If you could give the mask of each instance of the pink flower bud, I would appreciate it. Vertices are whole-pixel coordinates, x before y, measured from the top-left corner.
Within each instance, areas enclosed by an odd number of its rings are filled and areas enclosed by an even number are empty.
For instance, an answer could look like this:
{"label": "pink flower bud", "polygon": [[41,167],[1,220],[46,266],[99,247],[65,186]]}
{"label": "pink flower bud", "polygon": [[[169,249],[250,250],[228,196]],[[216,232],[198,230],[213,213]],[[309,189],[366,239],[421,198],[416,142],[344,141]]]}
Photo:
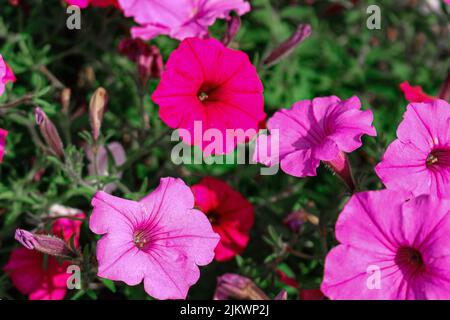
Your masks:
{"label": "pink flower bud", "polygon": [[274,299],[275,300],[287,300],[288,296],[286,290],[282,289],[279,293]]}
{"label": "pink flower bud", "polygon": [[311,25],[307,24],[300,24],[290,38],[289,38],[280,45],[276,49],[272,51],[266,59],[264,59],[263,64],[267,66],[272,65],[279,61],[282,58],[288,55],[301,43],[307,38],[311,35],[312,31]]}
{"label": "pink flower bud", "polygon": [[293,212],[288,215],[283,221],[283,222],[292,232],[296,233],[300,232],[300,231],[302,227],[306,222],[310,222],[314,225],[318,225],[319,223],[319,219],[315,216],[303,210],[298,210],[300,211]]}
{"label": "pink flower bud", "polygon": [[92,132],[92,135],[95,142],[98,138],[99,137],[105,109],[107,103],[108,97],[106,90],[100,86],[94,93],[91,98],[89,108],[89,115]]}
{"label": "pink flower bud", "polygon": [[120,42],[119,47],[119,52],[123,55],[127,56],[129,60],[133,61],[137,66],[138,73],[142,83],[144,84],[150,79],[156,79],[160,77],[163,70],[164,69],[162,56],[161,56],[159,48],[153,45],[151,46],[146,43],[140,39],[125,39]]}
{"label": "pink flower bud", "polygon": [[53,255],[51,256],[67,257],[71,256],[71,251],[68,247],[64,240],[50,235],[45,235],[32,233],[28,231],[21,229],[17,229],[15,235],[15,239],[28,249],[33,250],[33,249],[46,254]]}
{"label": "pink flower bud", "polygon": [[52,153],[60,158],[64,158],[64,154],[63,145],[61,139],[55,126],[45,113],[41,108],[37,107],[35,110],[35,115],[36,123],[39,127],[41,134],[43,137],[49,148]]}
{"label": "pink flower bud", "polygon": [[232,299],[243,300],[269,300],[268,296],[259,288],[256,285],[253,281],[245,277],[241,276],[237,274],[228,273],[218,278],[216,290],[214,296],[214,300],[228,300]]}
{"label": "pink flower bud", "polygon": [[241,25],[241,21],[239,16],[232,16],[227,22],[227,29],[221,41],[222,42],[224,46],[228,46],[232,41],[236,35],[239,30]]}

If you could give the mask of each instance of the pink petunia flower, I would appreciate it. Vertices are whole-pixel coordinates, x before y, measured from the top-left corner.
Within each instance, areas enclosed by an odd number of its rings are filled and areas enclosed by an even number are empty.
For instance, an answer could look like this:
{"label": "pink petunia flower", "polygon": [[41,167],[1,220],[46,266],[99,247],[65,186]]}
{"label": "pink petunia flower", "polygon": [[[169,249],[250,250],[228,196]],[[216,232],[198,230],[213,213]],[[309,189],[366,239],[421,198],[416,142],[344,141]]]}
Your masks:
{"label": "pink petunia flower", "polygon": [[0,163],[2,162],[5,150],[6,140],[7,134],[8,136],[8,131],[1,128],[0,129]]}
{"label": "pink petunia flower", "polygon": [[[329,165],[352,187],[350,170],[344,153],[348,153],[357,149],[362,145],[361,138],[364,134],[376,137],[376,129],[372,126],[373,116],[371,110],[361,111],[360,101],[356,96],[344,101],[335,96],[303,100],[294,104],[291,109],[286,109],[276,112],[273,117],[268,120],[268,131],[278,130],[279,138],[276,144],[279,146],[278,150],[272,150],[266,155],[257,151],[254,156],[255,160],[269,166],[280,163],[283,171],[288,174],[296,177],[315,176],[317,168],[322,160]],[[266,144],[274,145],[270,138],[260,136],[257,141],[257,150]]]}
{"label": "pink petunia flower", "polygon": [[421,86],[412,86],[406,81],[400,84],[400,88],[403,92],[406,100],[409,102],[430,102],[434,100],[436,98],[429,95],[424,92]]}
{"label": "pink petunia flower", "polygon": [[110,6],[119,7],[118,0],[66,0],[66,2],[70,5],[75,5],[81,8],[85,8],[89,6],[89,5],[95,7],[105,7]]}
{"label": "pink petunia flower", "polygon": [[[70,263],[65,261],[60,264],[56,258],[52,256],[47,256],[46,265],[44,262],[44,254],[34,250],[30,250],[26,248],[17,248],[12,251],[10,258],[3,270],[10,276],[13,283],[17,290],[23,294],[28,295],[30,300],[60,300],[64,298],[67,291],[67,281],[70,276],[66,271]],[[74,242],[77,247],[78,245],[79,234],[82,221],[68,218],[60,218],[55,220],[52,226],[52,233],[55,235],[64,239],[68,242],[71,237],[74,236]],[[81,219],[84,218],[84,213],[79,213],[73,217]]]}
{"label": "pink petunia flower", "polygon": [[163,178],[158,188],[139,202],[118,198],[101,191],[96,194],[92,201],[94,209],[90,219],[90,228],[94,233],[104,235],[97,244],[98,276],[112,280],[124,282],[129,285],[136,285],[144,281],[144,288],[147,293],[157,299],[180,299],[185,298],[190,287],[198,280],[200,273],[198,267],[209,264],[214,259],[214,250],[219,240],[219,236],[214,233],[208,220],[200,211],[194,209],[194,198],[191,191],[182,180],[173,178]]}
{"label": "pink petunia flower", "polygon": [[[266,118],[264,110],[263,86],[257,75],[256,70],[245,53],[224,47],[220,42],[214,39],[203,40],[195,38],[190,38],[183,41],[178,49],[174,50],[169,58],[160,82],[152,96],[153,101],[160,106],[159,113],[162,120],[171,128],[181,128],[189,133],[180,135],[184,142],[190,145],[201,146],[205,155],[230,153],[238,143],[244,143],[250,139],[257,133],[259,123]],[[223,138],[213,144],[219,144],[217,148],[206,148],[211,144],[205,134],[210,129],[216,129]],[[247,134],[233,134],[239,129]]]}
{"label": "pink petunia flower", "polygon": [[450,198],[450,104],[443,100],[437,99],[432,102],[426,103],[410,103],[397,130],[397,138],[388,147],[381,162],[375,168],[377,174],[388,189],[399,189],[406,190],[417,196],[421,194],[430,194],[442,198]]}
{"label": "pink petunia flower", "polygon": [[231,259],[237,255],[242,253],[248,244],[250,236],[249,234],[254,222],[254,209],[251,203],[238,192],[222,181],[211,177],[205,177],[197,184],[192,186],[192,190],[195,198],[195,204],[201,211],[205,213],[212,224],[213,230],[219,234],[221,239],[215,250],[215,259],[218,261],[225,261]]}
{"label": "pink petunia flower", "polygon": [[411,199],[407,199],[408,194],[396,191],[384,190],[359,193],[352,196],[340,215],[336,225],[336,237],[340,244],[329,252],[325,260],[324,278],[321,287],[322,292],[331,299],[381,299],[392,300],[415,299],[450,299],[450,237],[450,201],[436,198],[426,195]]}
{"label": "pink petunia flower", "polygon": [[1,54],[0,55],[0,96],[2,95],[5,89],[5,87],[8,82],[15,82],[16,78],[12,70],[4,60]]}
{"label": "pink petunia flower", "polygon": [[145,40],[149,40],[159,35],[167,35],[173,38],[180,40],[190,37],[203,37],[207,35],[209,27],[218,19],[225,19],[229,18],[231,11],[235,11],[238,15],[242,15],[250,11],[250,7],[249,3],[243,0],[169,0],[118,0],[123,11],[126,17],[133,17],[136,23],[140,25],[131,29],[132,36],[141,38]]}

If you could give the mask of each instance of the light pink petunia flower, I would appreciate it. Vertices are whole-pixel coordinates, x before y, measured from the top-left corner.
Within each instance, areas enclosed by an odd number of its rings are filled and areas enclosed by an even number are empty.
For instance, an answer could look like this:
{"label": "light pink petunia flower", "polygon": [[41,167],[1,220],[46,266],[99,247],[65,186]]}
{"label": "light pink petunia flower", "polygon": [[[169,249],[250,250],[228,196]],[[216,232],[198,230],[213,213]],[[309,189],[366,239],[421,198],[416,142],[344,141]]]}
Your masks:
{"label": "light pink petunia flower", "polygon": [[12,70],[4,60],[1,54],[0,55],[0,96],[2,95],[5,89],[5,87],[8,82],[15,82],[16,78]]}
{"label": "light pink petunia flower", "polygon": [[385,153],[382,160],[375,168],[377,174],[388,189],[401,189],[406,190],[417,196],[421,194],[430,194],[442,198],[450,198],[450,104],[443,100],[437,99],[432,102],[424,103],[410,103],[397,130],[397,139],[390,144]]}
{"label": "light pink petunia flower", "polygon": [[8,134],[8,131],[4,130],[5,129],[0,128],[0,163],[2,162],[4,154],[6,142],[6,138]]}
{"label": "light pink petunia flower", "polygon": [[[152,96],[152,100],[160,106],[159,113],[161,118],[169,127],[182,129],[189,134],[179,134],[184,142],[190,145],[201,146],[206,157],[212,154],[225,154],[234,150],[237,144],[246,142],[257,133],[259,124],[266,116],[264,109],[263,87],[255,68],[245,53],[227,48],[221,43],[214,39],[203,40],[196,38],[190,38],[183,41],[178,48],[171,53],[159,84]],[[216,129],[223,139],[207,138],[207,135],[213,131],[208,129]],[[233,134],[239,130],[246,134]],[[213,144],[213,148],[208,147]]]}
{"label": "light pink petunia flower", "polygon": [[231,11],[235,11],[238,15],[242,15],[250,11],[250,4],[244,0],[137,0],[118,0],[121,7],[126,17],[132,17],[140,26],[131,28],[132,37],[139,37],[145,40],[149,40],[159,35],[167,35],[178,40],[182,40],[188,37],[203,37],[207,35],[209,27],[218,19],[228,19]]}
{"label": "light pink petunia flower", "polygon": [[279,145],[278,150],[269,150],[267,155],[257,151],[255,155],[255,160],[269,166],[280,163],[283,171],[288,174],[296,177],[315,176],[317,168],[322,160],[332,167],[347,183],[351,184],[349,177],[350,173],[344,153],[348,153],[357,149],[362,145],[361,138],[364,134],[376,137],[376,129],[372,126],[373,116],[371,110],[361,111],[361,101],[355,96],[347,100],[342,101],[335,96],[316,98],[312,100],[303,100],[296,103],[289,109],[284,109],[277,112],[269,119],[267,127],[269,131],[278,130],[279,134],[278,141],[274,144],[271,140],[273,136],[260,136],[257,141],[257,150],[262,149],[264,145]]}
{"label": "light pink petunia flower", "polygon": [[336,224],[336,237],[340,244],[329,252],[325,260],[324,278],[321,287],[322,292],[331,299],[384,299],[388,300],[419,299],[450,299],[450,210],[450,201],[425,195],[407,200],[407,193],[387,190],[358,193],[352,196],[340,215]]}
{"label": "light pink petunia flower", "polygon": [[198,267],[209,264],[214,259],[214,250],[219,240],[219,236],[214,232],[206,216],[194,208],[194,198],[190,189],[182,180],[173,178],[163,178],[158,188],[139,202],[118,198],[101,191],[96,194],[92,202],[94,208],[90,220],[90,228],[94,233],[104,235],[97,244],[98,276],[117,281],[123,281],[129,285],[136,285],[144,281],[144,287],[147,293],[156,299],[181,299],[186,298],[189,288],[198,280],[200,273]]}

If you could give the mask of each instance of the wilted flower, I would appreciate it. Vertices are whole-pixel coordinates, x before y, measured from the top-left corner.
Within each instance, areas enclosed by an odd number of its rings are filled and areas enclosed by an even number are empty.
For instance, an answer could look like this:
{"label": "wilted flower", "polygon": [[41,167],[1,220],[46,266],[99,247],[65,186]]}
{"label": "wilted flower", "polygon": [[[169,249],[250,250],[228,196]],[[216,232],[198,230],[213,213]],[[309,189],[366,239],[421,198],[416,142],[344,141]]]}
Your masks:
{"label": "wilted flower", "polygon": [[409,191],[416,196],[423,194],[430,194],[442,198],[450,198],[450,137],[449,133],[450,113],[450,104],[443,100],[436,99],[431,102],[425,103],[410,103],[397,130],[397,138],[388,147],[381,162],[376,166],[375,171],[388,189]]}
{"label": "wilted flower", "polygon": [[436,198],[426,195],[411,199],[408,193],[387,190],[358,193],[353,195],[339,216],[336,226],[336,238],[341,243],[330,251],[325,260],[324,278],[321,287],[322,292],[331,299],[380,299],[385,300],[422,299],[450,299],[450,281],[448,276],[450,271],[450,215],[450,201]]}
{"label": "wilted flower", "polygon": [[5,150],[6,140],[7,134],[8,136],[8,131],[4,130],[5,129],[0,128],[0,163],[2,162]]}
{"label": "wilted flower", "polygon": [[52,153],[60,158],[64,158],[64,154],[63,145],[61,139],[55,126],[51,120],[47,116],[40,107],[35,108],[35,113],[36,123],[39,127],[41,134],[43,137],[49,148]]}
{"label": "wilted flower", "polygon": [[190,189],[180,179],[168,178],[162,178],[159,187],[139,202],[127,200],[109,195],[102,191],[97,192],[92,202],[94,208],[90,220],[90,228],[94,233],[104,235],[97,243],[98,276],[117,281],[123,281],[129,285],[137,285],[143,281],[145,290],[150,295],[158,299],[181,299],[185,298],[189,289],[198,279],[200,275],[198,267],[209,264],[214,256],[214,249],[219,240],[219,236],[214,233],[208,220],[203,213],[194,209],[194,198]]}
{"label": "wilted flower", "polygon": [[5,87],[8,82],[14,82],[17,80],[16,79],[10,67],[6,63],[3,58],[1,54],[0,55],[0,96],[3,94]]}
{"label": "wilted flower", "polygon": [[226,183],[218,179],[211,177],[205,177],[199,183],[192,186],[192,190],[194,194],[196,207],[206,214],[212,225],[214,231],[220,235],[220,241],[215,250],[215,259],[219,261],[226,261],[242,253],[247,246],[250,238],[250,231],[254,222],[254,209],[251,203],[237,191],[233,189]]}
{"label": "wilted flower", "polygon": [[159,1],[151,0],[137,0],[133,1],[125,0],[118,0],[123,11],[126,17],[132,17],[140,26],[131,28],[131,33],[134,38],[139,37],[145,40],[149,40],[159,35],[167,35],[173,38],[180,40],[190,37],[202,37],[207,35],[208,27],[214,23],[217,19],[227,19],[232,11],[235,11],[238,15],[242,15],[250,11],[250,7],[249,3],[243,0],[198,0],[194,1],[188,0],[175,0],[165,1],[163,6]]}
{"label": "wilted flower", "polygon": [[240,300],[269,300],[269,297],[251,280],[243,276],[236,274],[228,273],[218,277],[217,282],[216,290],[214,294],[214,300],[233,300],[231,299]]}
{"label": "wilted flower", "polygon": [[[113,161],[115,166],[118,167],[124,164],[126,159],[125,151],[122,145],[118,142],[111,142],[106,147],[102,146],[99,149],[96,157],[97,165],[97,174],[101,176],[108,176],[109,174],[108,170],[110,165],[109,160],[109,152],[111,153]],[[95,175],[94,158],[92,152],[88,149],[87,154],[90,163],[88,169],[89,175]],[[117,187],[115,183],[111,183],[104,186],[103,190],[107,193],[112,193]],[[120,178],[122,176],[122,172],[118,172],[116,177]]]}

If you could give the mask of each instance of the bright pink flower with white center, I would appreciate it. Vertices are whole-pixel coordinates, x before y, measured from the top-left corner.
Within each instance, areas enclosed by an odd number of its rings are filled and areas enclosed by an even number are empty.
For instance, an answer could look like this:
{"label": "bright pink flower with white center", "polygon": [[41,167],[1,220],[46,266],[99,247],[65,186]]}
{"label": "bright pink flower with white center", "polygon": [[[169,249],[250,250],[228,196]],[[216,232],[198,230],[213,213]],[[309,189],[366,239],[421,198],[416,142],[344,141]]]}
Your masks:
{"label": "bright pink flower with white center", "polygon": [[4,130],[5,129],[0,128],[0,163],[2,162],[4,154],[6,142],[6,138],[8,134],[8,131]]}
{"label": "bright pink flower with white center", "polygon": [[90,5],[94,7],[105,7],[110,6],[119,7],[117,0],[66,0],[67,3],[71,5],[75,5],[81,8],[85,8],[89,6]]}
{"label": "bright pink flower with white center", "polygon": [[340,244],[329,252],[325,260],[324,278],[321,287],[322,292],[331,299],[379,299],[392,300],[415,299],[450,299],[450,210],[450,201],[425,195],[407,200],[407,194],[395,191],[383,190],[354,194],[341,213],[336,224],[336,237]]}
{"label": "bright pink flower with white center", "polygon": [[[270,166],[280,162],[282,171],[295,177],[315,176],[317,168],[322,160],[332,166],[349,185],[349,171],[344,153],[348,153],[357,149],[362,145],[361,138],[364,134],[376,137],[376,129],[372,126],[373,116],[371,110],[361,111],[360,101],[356,96],[344,101],[335,96],[300,101],[294,104],[291,109],[284,109],[277,112],[268,120],[268,131],[279,130],[278,150],[270,150],[268,155],[257,152],[255,154],[255,160]],[[270,140],[273,136],[266,137],[262,136],[257,139],[258,149],[265,144],[274,144]]]}
{"label": "bright pink flower with white center", "polygon": [[238,15],[242,15],[250,11],[250,7],[249,3],[243,0],[137,0],[118,0],[125,16],[132,17],[141,26],[131,28],[132,37],[139,37],[145,40],[149,40],[159,35],[167,35],[178,40],[182,40],[188,37],[202,37],[208,34],[208,27],[212,25],[218,19],[225,19],[229,18],[231,11],[235,11]]}
{"label": "bright pink flower with white center", "polygon": [[450,104],[443,100],[437,99],[432,102],[424,103],[410,103],[397,130],[397,138],[388,147],[381,162],[375,168],[377,174],[388,189],[400,189],[410,191],[413,195],[430,194],[442,198],[450,198]]}
{"label": "bright pink flower with white center", "polygon": [[[160,106],[159,113],[162,120],[171,128],[180,128],[189,131],[188,137],[180,135],[184,142],[190,145],[201,146],[206,156],[213,154],[222,154],[232,152],[238,143],[244,143],[257,133],[259,123],[265,118],[264,107],[263,87],[255,68],[250,62],[248,57],[245,53],[227,48],[218,41],[214,39],[203,40],[195,38],[190,38],[183,41],[177,49],[173,51],[168,60],[160,82],[152,96],[152,100]],[[206,147],[211,143],[203,134],[209,129],[216,129],[223,137],[219,143],[220,147],[205,151]],[[250,134],[244,135],[230,136],[230,131],[240,129]],[[201,129],[196,130],[196,125],[200,123]]]}
{"label": "bright pink flower with white center", "polygon": [[158,188],[139,202],[123,199],[109,195],[103,192],[98,192],[92,201],[94,209],[90,219],[90,229],[95,233],[104,235],[97,244],[98,276],[117,281],[123,281],[129,285],[136,285],[144,281],[144,288],[147,293],[157,299],[181,299],[186,298],[189,288],[198,280],[200,273],[198,267],[209,264],[214,259],[214,250],[219,240],[219,236],[213,232],[211,225],[203,213],[194,209],[194,198],[190,189],[182,180],[173,178],[163,178]]}
{"label": "bright pink flower with white center", "polygon": [[12,70],[4,60],[1,54],[0,55],[0,96],[3,94],[5,87],[8,82],[15,82],[16,78]]}
{"label": "bright pink flower with white center", "polygon": [[[55,257],[47,255],[46,264],[44,262],[44,254],[35,250],[31,250],[26,248],[17,248],[12,251],[10,258],[3,270],[11,277],[12,282],[19,292],[28,295],[30,300],[60,300],[65,297],[67,290],[67,281],[70,275],[66,271],[70,263],[66,261],[59,263]],[[66,218],[57,218],[52,225],[52,231],[53,235],[63,238],[68,244],[71,237],[74,236],[74,243],[77,248],[82,221]],[[86,216],[82,213],[78,213],[72,217],[82,219]]]}

